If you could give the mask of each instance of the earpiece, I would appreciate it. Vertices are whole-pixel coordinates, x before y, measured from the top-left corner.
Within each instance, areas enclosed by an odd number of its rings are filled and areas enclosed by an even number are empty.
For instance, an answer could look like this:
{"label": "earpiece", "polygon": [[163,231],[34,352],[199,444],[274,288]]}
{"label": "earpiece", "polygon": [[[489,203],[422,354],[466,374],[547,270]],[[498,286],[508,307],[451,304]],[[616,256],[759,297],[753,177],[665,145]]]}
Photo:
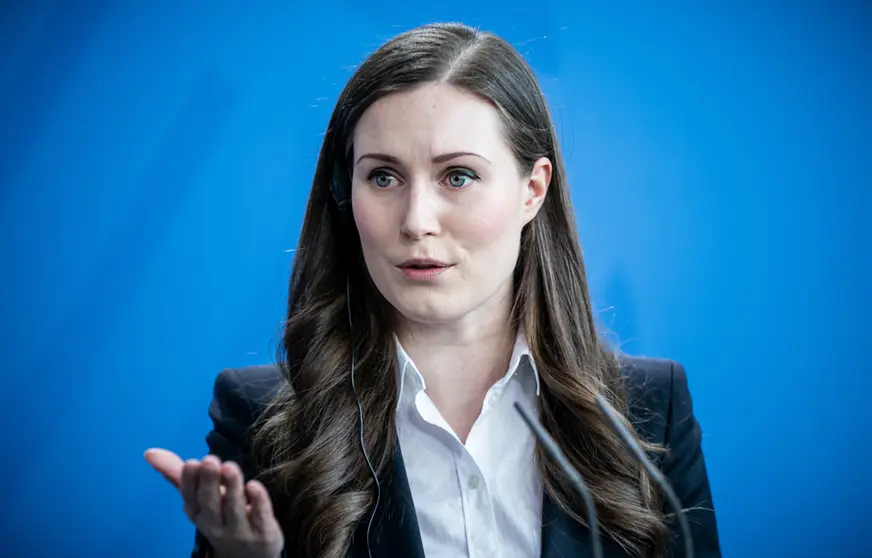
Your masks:
{"label": "earpiece", "polygon": [[351,189],[350,178],[340,162],[335,162],[331,176],[331,193],[344,222],[349,226],[353,226],[353,216],[351,200]]}
{"label": "earpiece", "polygon": [[[358,407],[359,415],[359,429],[361,450],[364,458],[370,470],[376,489],[376,499],[372,509],[366,532],[367,547],[369,558],[372,558],[372,554],[370,540],[370,534],[372,526],[380,500],[380,483],[376,472],[366,451],[364,432],[364,417],[362,405],[359,398],[355,382],[355,354],[353,332],[353,325],[351,307],[350,284],[350,278],[347,278],[346,287],[346,300],[348,315],[349,330],[351,339],[351,358],[350,377],[351,387]],[[350,215],[350,201],[348,207]],[[342,210],[341,204],[339,209]]]}
{"label": "earpiece", "polygon": [[[367,550],[370,558],[372,558],[372,549],[370,541],[370,535],[373,523],[380,501],[381,492],[379,479],[366,450],[365,441],[364,413],[355,382],[355,361],[354,330],[351,307],[350,277],[346,277],[346,301],[351,348],[350,383],[359,413],[359,427],[360,447],[364,458],[374,481],[376,492],[376,497],[368,523],[366,533]],[[332,196],[343,220],[347,226],[354,227],[351,199],[351,181],[341,162],[335,162],[333,169],[330,186]]]}

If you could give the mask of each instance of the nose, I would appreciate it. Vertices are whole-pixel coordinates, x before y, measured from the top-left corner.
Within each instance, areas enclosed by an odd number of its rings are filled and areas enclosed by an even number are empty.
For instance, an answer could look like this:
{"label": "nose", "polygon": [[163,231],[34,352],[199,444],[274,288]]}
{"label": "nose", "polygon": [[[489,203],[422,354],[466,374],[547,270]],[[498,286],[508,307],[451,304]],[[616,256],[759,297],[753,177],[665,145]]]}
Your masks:
{"label": "nose", "polygon": [[407,195],[405,213],[402,225],[402,234],[409,238],[417,240],[429,236],[439,235],[440,229],[438,211],[439,211],[437,195],[433,193],[430,185],[422,183],[410,184],[406,191]]}

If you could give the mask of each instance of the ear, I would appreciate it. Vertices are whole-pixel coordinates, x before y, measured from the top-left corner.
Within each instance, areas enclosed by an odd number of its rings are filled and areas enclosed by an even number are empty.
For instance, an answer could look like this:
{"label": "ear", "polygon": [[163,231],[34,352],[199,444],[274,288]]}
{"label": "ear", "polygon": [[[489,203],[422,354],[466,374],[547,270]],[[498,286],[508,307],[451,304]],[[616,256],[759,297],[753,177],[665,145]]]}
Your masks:
{"label": "ear", "polygon": [[551,180],[553,168],[550,160],[545,157],[541,157],[534,164],[526,185],[523,212],[524,224],[529,223],[537,214],[544,202]]}

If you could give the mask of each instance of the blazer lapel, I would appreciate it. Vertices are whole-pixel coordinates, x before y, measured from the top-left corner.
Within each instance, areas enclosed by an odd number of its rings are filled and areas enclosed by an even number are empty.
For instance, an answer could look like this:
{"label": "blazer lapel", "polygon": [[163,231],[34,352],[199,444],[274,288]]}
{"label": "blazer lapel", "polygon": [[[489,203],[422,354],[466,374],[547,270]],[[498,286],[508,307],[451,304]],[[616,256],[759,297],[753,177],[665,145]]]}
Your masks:
{"label": "blazer lapel", "polygon": [[567,514],[550,498],[546,492],[543,497],[542,515],[541,558],[591,558],[589,530],[577,523]]}
{"label": "blazer lapel", "polygon": [[[401,450],[397,447],[390,471],[381,484],[381,500],[375,516],[370,534],[372,558],[393,558],[400,556],[407,558],[425,558],[414,503],[412,498]],[[541,544],[541,558],[592,558],[590,547],[590,533],[588,528],[577,523],[550,498],[547,493],[543,493]],[[352,545],[350,558],[369,558],[366,539],[367,520],[363,520],[357,529]],[[626,556],[606,537],[601,535],[605,558],[617,558]]]}
{"label": "blazer lapel", "polygon": [[[588,528],[574,521],[561,507],[544,492],[543,498],[542,519],[541,558],[592,558],[590,532]],[[604,558],[627,558],[627,554],[613,541],[600,531]]]}
{"label": "blazer lapel", "polygon": [[[372,558],[393,558],[399,556],[406,558],[425,558],[415,508],[412,498],[401,450],[398,446],[394,456],[390,472],[381,482],[381,500],[377,509],[370,534]],[[366,537],[368,517],[357,528],[352,545],[351,558],[369,558]]]}

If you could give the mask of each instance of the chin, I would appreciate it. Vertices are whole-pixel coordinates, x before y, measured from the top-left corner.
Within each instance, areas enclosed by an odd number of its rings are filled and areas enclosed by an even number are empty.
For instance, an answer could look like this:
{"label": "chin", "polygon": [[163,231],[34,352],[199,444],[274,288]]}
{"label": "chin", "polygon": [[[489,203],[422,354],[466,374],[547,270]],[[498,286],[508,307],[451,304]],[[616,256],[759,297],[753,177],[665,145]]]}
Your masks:
{"label": "chin", "polygon": [[464,316],[467,312],[463,305],[459,304],[456,296],[444,295],[410,296],[402,294],[390,302],[401,316],[406,319],[417,323],[434,324],[455,321]]}

